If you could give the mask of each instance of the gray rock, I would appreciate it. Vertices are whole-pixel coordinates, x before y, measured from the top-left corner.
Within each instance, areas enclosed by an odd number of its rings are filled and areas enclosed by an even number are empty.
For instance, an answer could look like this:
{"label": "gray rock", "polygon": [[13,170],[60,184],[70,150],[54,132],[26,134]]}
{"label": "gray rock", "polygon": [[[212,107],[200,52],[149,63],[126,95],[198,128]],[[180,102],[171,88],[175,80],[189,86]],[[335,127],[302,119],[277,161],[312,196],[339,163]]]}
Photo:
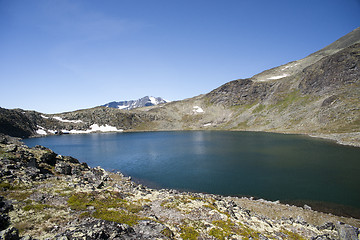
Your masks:
{"label": "gray rock", "polygon": [[137,235],[139,235],[143,238],[141,239],[155,239],[164,238],[164,236],[161,232],[165,229],[169,230],[167,231],[169,236],[167,237],[173,236],[173,234],[170,229],[167,229],[164,225],[160,223],[148,220],[142,220],[144,221],[139,221],[139,223],[133,227]]}
{"label": "gray rock", "polygon": [[79,161],[77,159],[70,156],[62,156],[61,155],[57,156],[58,158],[66,162],[72,163],[79,164]]}
{"label": "gray rock", "polygon": [[59,161],[57,161],[55,165],[55,172],[59,173],[60,174],[71,175],[72,173],[72,168],[70,164],[65,162]]}
{"label": "gray rock", "polygon": [[121,224],[113,222],[106,221],[104,220],[86,219],[80,225],[72,226],[77,228],[74,230],[68,230],[55,236],[56,239],[85,239],[89,240],[106,239],[142,239],[136,237],[135,234],[134,229],[129,226],[125,224]]}
{"label": "gray rock", "polygon": [[20,240],[34,240],[32,237],[27,235],[27,236],[22,237]]}
{"label": "gray rock", "polygon": [[7,147],[5,149],[6,152],[15,152],[17,149],[17,145],[13,144],[9,145],[7,145]]}
{"label": "gray rock", "polygon": [[39,167],[37,162],[35,158],[30,158],[27,163],[26,165],[27,167],[38,168]]}
{"label": "gray rock", "polygon": [[336,225],[336,227],[340,240],[358,240],[359,229],[356,228],[347,224],[340,222],[339,221]]}
{"label": "gray rock", "polygon": [[322,225],[317,227],[318,230],[326,230],[324,229],[329,230],[333,230],[335,229],[335,225],[333,223],[329,222],[326,223]]}
{"label": "gray rock", "polygon": [[311,238],[311,240],[333,240],[333,238],[332,238],[327,234],[323,234],[325,235],[321,235]]}
{"label": "gray rock", "polygon": [[311,210],[313,209],[309,206],[305,204],[303,208],[306,210]]}

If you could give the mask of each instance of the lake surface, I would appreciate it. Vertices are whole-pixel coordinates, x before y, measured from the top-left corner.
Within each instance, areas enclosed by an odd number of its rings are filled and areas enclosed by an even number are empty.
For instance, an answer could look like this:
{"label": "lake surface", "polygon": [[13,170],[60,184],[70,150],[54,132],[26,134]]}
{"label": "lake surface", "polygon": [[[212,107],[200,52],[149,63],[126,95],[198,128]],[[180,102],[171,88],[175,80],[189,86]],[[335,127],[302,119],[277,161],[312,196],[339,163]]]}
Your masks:
{"label": "lake surface", "polygon": [[87,162],[90,167],[100,166],[108,170],[116,170],[140,180],[148,186],[162,188],[172,188],[182,190],[228,195],[252,196],[269,200],[294,201],[302,201],[306,202],[317,201],[340,204],[354,207],[360,210],[360,148],[342,146],[331,142],[304,136],[267,133],[244,132],[204,131],[186,131],[184,132],[153,132],[131,133],[86,134],[54,136],[40,138],[24,139],[25,143],[30,146],[41,145],[48,147],[59,154],[73,156],[81,162]]}

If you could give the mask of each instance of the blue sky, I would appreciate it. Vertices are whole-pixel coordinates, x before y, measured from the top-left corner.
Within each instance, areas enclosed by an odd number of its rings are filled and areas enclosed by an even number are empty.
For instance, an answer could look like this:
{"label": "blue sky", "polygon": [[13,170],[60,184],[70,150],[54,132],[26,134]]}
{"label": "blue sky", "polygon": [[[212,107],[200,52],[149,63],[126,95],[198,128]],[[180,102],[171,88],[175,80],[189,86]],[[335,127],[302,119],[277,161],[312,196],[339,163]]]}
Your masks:
{"label": "blue sky", "polygon": [[360,0],[306,0],[300,1],[278,0],[127,0],[0,0],[0,78],[1,84],[0,107],[9,108],[20,108],[48,113],[55,113],[93,107],[112,101],[137,99],[146,95],[159,96],[169,100],[180,100],[208,92],[231,80],[250,77],[264,70],[302,58],[324,47],[360,26]]}

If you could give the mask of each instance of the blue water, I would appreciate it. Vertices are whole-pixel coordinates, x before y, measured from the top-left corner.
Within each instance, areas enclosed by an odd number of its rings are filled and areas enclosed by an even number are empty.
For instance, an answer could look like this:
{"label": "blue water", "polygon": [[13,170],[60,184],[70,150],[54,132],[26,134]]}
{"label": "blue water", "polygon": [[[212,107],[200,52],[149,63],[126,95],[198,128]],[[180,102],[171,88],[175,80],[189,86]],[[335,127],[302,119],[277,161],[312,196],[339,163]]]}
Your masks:
{"label": "blue water", "polygon": [[352,147],[338,145],[331,142],[297,135],[289,135],[266,133],[243,132],[203,131],[186,131],[184,132],[153,132],[69,135],[27,139],[23,140],[30,146],[42,145],[50,148],[59,154],[73,156],[92,167],[100,166],[108,170],[118,170],[139,180],[152,187],[167,188],[227,195],[253,196],[270,200],[292,200],[317,201],[341,204],[360,208],[360,149]]}

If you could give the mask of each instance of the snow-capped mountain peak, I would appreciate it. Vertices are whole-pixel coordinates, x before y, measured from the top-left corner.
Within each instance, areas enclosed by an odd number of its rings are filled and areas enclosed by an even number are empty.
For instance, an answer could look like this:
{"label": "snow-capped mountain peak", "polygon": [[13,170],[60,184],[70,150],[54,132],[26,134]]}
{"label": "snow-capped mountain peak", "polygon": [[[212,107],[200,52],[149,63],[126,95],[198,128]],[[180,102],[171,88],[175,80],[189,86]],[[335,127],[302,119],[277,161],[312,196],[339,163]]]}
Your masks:
{"label": "snow-capped mountain peak", "polygon": [[160,97],[146,96],[144,97],[137,100],[123,101],[115,102],[117,101],[112,102],[102,105],[103,106],[108,107],[121,109],[128,110],[136,108],[148,106],[152,106],[160,104],[170,102]]}

